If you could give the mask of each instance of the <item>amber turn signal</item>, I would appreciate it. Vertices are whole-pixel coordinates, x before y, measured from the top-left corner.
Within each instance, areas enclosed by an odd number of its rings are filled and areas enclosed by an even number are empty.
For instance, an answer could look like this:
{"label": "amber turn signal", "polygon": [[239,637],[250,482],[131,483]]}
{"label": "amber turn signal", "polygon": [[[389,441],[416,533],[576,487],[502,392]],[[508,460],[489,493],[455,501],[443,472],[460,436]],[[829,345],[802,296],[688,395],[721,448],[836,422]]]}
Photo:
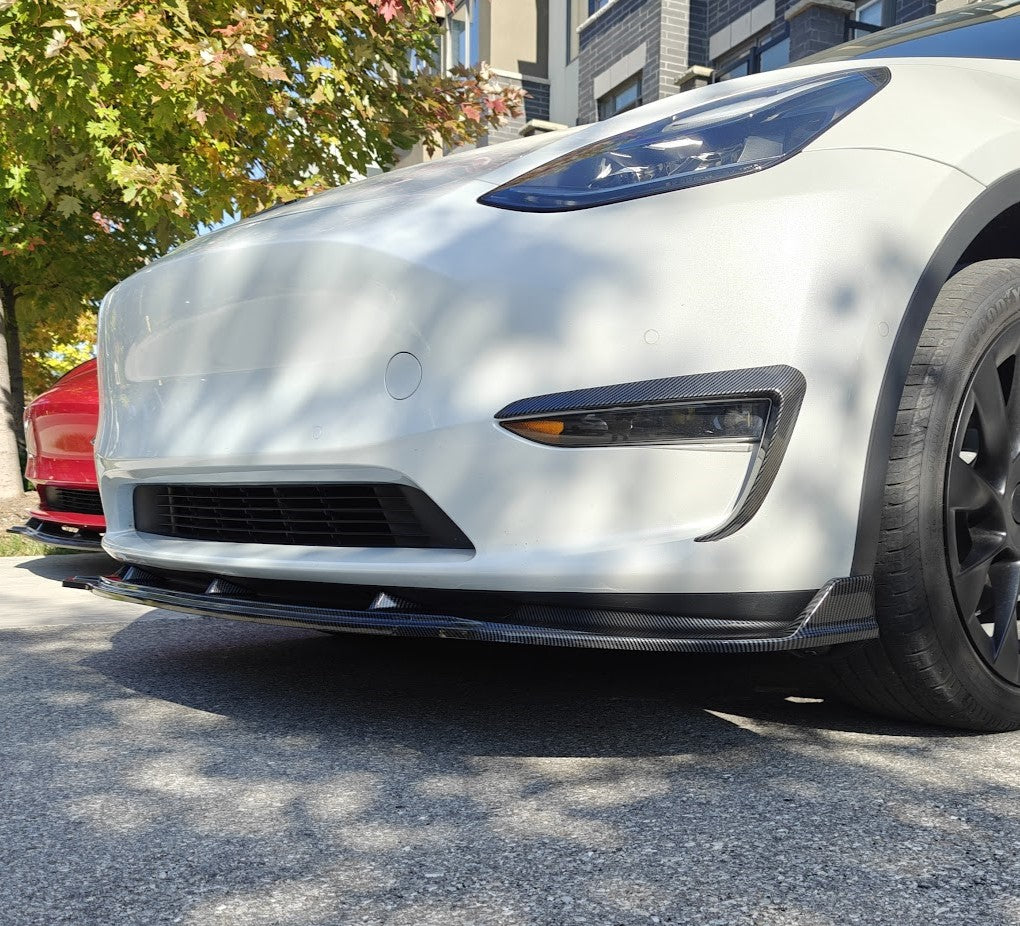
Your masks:
{"label": "amber turn signal", "polygon": [[772,407],[769,398],[728,398],[588,410],[537,418],[505,420],[500,422],[502,427],[524,438],[552,446],[569,447],[698,444],[717,442],[753,444],[761,440]]}
{"label": "amber turn signal", "polygon": [[565,426],[564,421],[552,419],[536,419],[505,422],[504,427],[525,437],[546,436],[558,436],[563,433]]}

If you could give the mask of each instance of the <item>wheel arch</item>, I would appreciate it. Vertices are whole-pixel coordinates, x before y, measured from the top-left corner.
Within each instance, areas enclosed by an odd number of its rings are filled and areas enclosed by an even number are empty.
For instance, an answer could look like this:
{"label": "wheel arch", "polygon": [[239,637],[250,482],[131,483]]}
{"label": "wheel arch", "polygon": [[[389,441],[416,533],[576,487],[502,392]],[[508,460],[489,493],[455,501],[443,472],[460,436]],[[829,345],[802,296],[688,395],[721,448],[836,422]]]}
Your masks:
{"label": "wheel arch", "polygon": [[[1020,257],[1020,174],[1020,169],[1001,178],[981,192],[953,224],[930,259],[916,285],[896,333],[887,363],[873,419],[866,460],[853,557],[852,575],[869,575],[873,573],[877,554],[884,489],[897,412],[909,369],[923,329],[941,288],[959,267],[976,261],[1001,257]],[[1007,247],[1003,239],[1012,231],[1017,236],[1011,247]]]}

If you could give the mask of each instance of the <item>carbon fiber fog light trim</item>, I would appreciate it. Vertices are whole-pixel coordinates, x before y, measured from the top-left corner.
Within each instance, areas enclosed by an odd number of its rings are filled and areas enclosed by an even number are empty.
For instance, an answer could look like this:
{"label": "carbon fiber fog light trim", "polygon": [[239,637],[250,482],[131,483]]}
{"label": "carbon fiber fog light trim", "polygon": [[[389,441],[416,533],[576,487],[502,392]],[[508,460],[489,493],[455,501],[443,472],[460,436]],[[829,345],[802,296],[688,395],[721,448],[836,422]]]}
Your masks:
{"label": "carbon fiber fog light trim", "polygon": [[519,418],[628,407],[687,400],[769,398],[772,406],[753,466],[754,475],[726,521],[716,529],[695,539],[702,542],[718,540],[734,533],[747,523],[760,508],[779,470],[806,392],[806,381],[801,371],[786,365],[771,366],[689,375],[554,393],[523,399],[506,406],[494,415],[497,421]]}

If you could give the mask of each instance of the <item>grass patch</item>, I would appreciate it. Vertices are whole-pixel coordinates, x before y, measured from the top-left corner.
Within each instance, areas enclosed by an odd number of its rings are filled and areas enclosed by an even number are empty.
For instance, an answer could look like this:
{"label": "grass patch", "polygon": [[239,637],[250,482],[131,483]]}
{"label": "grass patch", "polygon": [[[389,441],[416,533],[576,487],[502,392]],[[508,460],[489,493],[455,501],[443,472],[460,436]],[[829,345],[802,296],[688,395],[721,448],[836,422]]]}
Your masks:
{"label": "grass patch", "polygon": [[62,555],[86,551],[77,551],[43,544],[21,536],[4,532],[0,534],[0,557],[11,557],[57,555]]}

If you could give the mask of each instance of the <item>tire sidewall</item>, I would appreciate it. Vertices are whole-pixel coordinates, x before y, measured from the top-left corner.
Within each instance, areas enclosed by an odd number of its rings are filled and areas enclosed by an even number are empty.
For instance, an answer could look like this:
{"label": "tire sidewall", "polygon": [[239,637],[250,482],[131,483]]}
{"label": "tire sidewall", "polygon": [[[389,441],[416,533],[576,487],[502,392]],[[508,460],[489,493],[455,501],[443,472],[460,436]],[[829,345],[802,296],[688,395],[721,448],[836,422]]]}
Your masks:
{"label": "tire sidewall", "polygon": [[[1020,323],[1020,274],[1001,274],[998,279],[988,279],[989,287],[975,287],[976,307],[955,336],[941,339],[928,369],[932,398],[925,421],[915,419],[915,428],[924,428],[918,499],[920,565],[927,604],[935,637],[958,681],[982,708],[1000,717],[1020,721],[1020,688],[999,677],[979,654],[970,639],[956,604],[950,577],[945,518],[945,497],[950,451],[961,406],[977,366],[1000,334],[1013,324]],[[1020,389],[1020,368],[1016,369],[1016,387]]]}

